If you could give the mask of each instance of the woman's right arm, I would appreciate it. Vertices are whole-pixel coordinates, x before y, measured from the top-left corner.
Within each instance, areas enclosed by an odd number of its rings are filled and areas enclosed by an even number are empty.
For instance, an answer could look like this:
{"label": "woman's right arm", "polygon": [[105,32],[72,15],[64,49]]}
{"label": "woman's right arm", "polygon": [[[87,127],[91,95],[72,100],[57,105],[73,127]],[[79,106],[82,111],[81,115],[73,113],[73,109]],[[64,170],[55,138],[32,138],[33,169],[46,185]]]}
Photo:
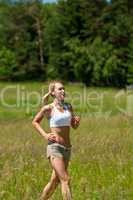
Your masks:
{"label": "woman's right arm", "polygon": [[39,133],[39,134],[45,138],[47,141],[48,139],[48,135],[40,125],[40,123],[44,116],[47,112],[50,112],[50,108],[51,110],[50,105],[47,105],[42,108],[41,109],[36,115],[33,120],[32,123],[34,127]]}

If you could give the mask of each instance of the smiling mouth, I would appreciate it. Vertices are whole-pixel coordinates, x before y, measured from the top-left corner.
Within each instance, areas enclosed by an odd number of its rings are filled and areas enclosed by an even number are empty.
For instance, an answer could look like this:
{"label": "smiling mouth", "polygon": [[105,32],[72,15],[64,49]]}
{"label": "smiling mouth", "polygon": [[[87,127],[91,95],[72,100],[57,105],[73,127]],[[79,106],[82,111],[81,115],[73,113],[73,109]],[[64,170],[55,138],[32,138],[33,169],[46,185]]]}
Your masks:
{"label": "smiling mouth", "polygon": [[61,94],[61,96],[65,97],[65,94]]}

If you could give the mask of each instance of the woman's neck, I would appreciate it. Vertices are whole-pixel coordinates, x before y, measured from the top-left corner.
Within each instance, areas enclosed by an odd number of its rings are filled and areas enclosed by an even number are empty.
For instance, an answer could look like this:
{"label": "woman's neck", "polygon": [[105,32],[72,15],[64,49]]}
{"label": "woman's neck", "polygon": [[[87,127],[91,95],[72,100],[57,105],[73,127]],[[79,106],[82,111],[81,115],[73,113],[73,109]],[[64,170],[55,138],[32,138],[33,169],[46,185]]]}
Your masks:
{"label": "woman's neck", "polygon": [[54,102],[55,106],[58,106],[63,107],[64,105],[64,101],[65,100],[61,101],[57,99],[55,99]]}

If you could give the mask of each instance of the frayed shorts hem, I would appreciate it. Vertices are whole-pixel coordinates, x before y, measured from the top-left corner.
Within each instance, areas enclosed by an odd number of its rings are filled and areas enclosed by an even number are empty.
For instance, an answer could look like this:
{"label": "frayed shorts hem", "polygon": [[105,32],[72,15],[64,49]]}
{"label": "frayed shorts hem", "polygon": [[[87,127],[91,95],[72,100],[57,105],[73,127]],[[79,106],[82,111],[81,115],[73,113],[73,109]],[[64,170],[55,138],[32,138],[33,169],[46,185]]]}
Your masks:
{"label": "frayed shorts hem", "polygon": [[71,148],[72,147],[68,148],[62,145],[57,143],[52,143],[54,144],[47,145],[47,156],[48,160],[51,156],[51,158],[63,158],[65,160],[70,160],[71,154]]}

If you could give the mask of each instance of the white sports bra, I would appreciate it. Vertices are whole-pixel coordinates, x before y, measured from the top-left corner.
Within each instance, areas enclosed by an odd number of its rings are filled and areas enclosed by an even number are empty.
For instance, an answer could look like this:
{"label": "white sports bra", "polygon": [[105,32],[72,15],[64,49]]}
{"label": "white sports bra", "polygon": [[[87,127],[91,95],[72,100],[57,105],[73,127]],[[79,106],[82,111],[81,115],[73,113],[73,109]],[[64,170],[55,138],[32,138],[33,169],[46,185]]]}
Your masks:
{"label": "white sports bra", "polygon": [[49,123],[50,127],[56,127],[67,126],[71,126],[71,121],[72,115],[70,111],[69,112],[69,108],[67,104],[64,104],[64,110],[63,112],[59,111],[55,105],[53,105],[53,108],[51,112],[51,116],[49,118]]}

